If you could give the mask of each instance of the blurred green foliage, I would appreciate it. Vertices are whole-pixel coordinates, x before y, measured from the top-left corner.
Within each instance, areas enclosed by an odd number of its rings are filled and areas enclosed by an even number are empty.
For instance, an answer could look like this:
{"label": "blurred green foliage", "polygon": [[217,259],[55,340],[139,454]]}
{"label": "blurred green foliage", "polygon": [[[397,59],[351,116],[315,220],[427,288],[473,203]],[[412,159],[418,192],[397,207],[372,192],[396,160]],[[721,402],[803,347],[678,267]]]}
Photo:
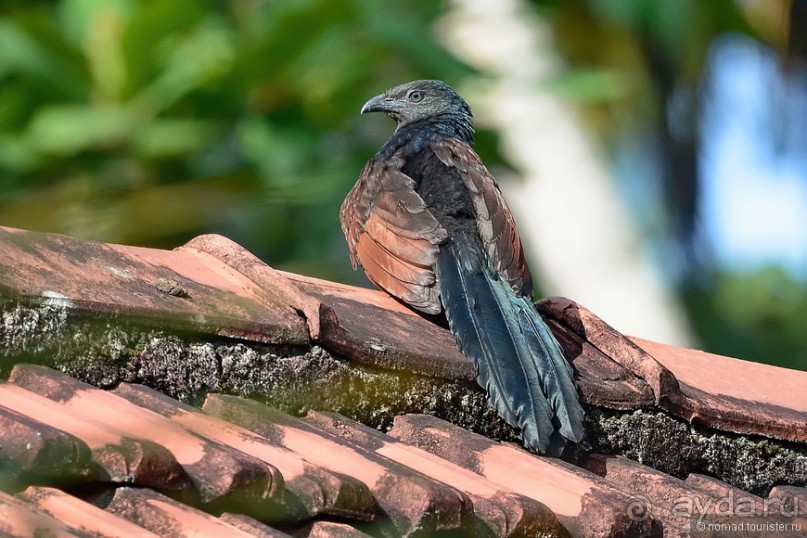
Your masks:
{"label": "blurred green foliage", "polygon": [[[339,205],[364,164],[393,129],[384,117],[358,118],[362,102],[388,87],[413,78],[440,78],[454,84],[472,71],[441,47],[433,24],[446,5],[432,0],[381,2],[374,0],[141,0],[4,0],[0,5],[0,224],[111,242],[172,248],[198,234],[212,232],[229,236],[274,266],[310,275],[355,282],[363,278],[350,270],[337,218]],[[559,50],[572,67],[536,90],[553,92],[583,104],[607,151],[618,151],[615,133],[631,129],[639,143],[660,143],[660,168],[670,171],[660,206],[646,212],[686,223],[682,226],[649,223],[648,238],[665,243],[670,232],[687,244],[697,208],[697,140],[692,129],[674,132],[667,109],[674,96],[696,96],[709,43],[722,32],[756,33],[734,0],[534,0],[532,4],[553,25]],[[734,356],[767,359],[807,369],[807,293],[803,284],[774,269],[745,276],[705,261],[689,268],[680,291],[705,348]],[[489,166],[499,164],[494,133],[478,132],[478,149]],[[683,120],[690,128],[698,121],[696,105]]]}
{"label": "blurred green foliage", "polygon": [[711,343],[714,350],[729,356],[754,358],[759,361],[807,370],[807,287],[780,268],[772,266],[747,274],[723,271],[709,277],[709,285],[691,283],[682,290],[693,324],[698,330],[705,342]]}
{"label": "blurred green foliage", "polygon": [[375,1],[311,0],[288,2],[173,0],[65,0],[57,2],[3,2],[0,21],[0,214],[3,224],[113,242],[170,247],[202,232],[225,233],[274,265],[331,278],[340,276],[336,268],[346,270],[337,219],[338,205],[366,162],[393,126],[382,118],[358,122],[358,109],[366,99],[399,81],[426,76],[453,79],[469,71],[435,43],[429,26],[440,6],[428,0],[386,5]]}

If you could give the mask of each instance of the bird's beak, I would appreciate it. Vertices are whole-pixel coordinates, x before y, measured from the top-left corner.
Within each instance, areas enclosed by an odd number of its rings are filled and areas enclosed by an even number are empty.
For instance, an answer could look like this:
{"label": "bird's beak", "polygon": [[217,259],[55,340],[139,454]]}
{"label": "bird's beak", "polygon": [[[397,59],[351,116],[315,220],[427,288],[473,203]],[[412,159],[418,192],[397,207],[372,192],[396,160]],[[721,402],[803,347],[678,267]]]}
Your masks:
{"label": "bird's beak", "polygon": [[383,94],[374,97],[366,102],[361,109],[361,114],[373,112],[383,112],[389,114],[394,114],[399,108],[397,101]]}

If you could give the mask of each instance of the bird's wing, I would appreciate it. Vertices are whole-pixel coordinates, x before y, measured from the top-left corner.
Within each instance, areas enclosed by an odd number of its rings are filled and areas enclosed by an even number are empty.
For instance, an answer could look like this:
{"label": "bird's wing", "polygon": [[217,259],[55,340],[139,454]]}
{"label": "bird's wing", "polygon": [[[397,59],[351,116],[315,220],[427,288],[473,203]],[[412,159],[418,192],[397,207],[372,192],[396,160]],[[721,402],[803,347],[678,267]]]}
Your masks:
{"label": "bird's wing", "polygon": [[495,180],[477,155],[469,145],[455,138],[446,138],[435,143],[432,147],[438,158],[446,165],[457,169],[463,181],[470,192],[476,212],[478,230],[489,257],[499,275],[506,281],[517,295],[532,297],[533,287],[530,271],[525,259],[521,243],[515,222]]}
{"label": "bird's wing", "polygon": [[435,314],[442,310],[433,267],[437,259],[438,245],[447,239],[447,233],[427,209],[424,202],[414,189],[414,181],[400,170],[404,162],[399,157],[385,158],[376,157],[366,165],[357,182],[344,201],[340,211],[341,226],[347,239],[352,265],[360,263],[371,281],[384,290],[423,312]]}

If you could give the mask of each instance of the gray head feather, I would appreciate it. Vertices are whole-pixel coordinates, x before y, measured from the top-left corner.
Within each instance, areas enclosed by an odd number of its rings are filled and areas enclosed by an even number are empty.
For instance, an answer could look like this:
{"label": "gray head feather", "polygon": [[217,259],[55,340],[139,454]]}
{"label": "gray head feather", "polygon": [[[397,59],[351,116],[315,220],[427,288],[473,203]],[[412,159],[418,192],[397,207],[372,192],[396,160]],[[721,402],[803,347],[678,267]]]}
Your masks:
{"label": "gray head feather", "polygon": [[396,121],[399,129],[408,124],[420,121],[426,121],[452,123],[463,130],[473,132],[472,125],[472,114],[470,108],[463,98],[456,93],[450,86],[440,80],[417,80],[397,86],[380,95],[373,97],[362,108],[361,113],[376,112],[383,112]]}

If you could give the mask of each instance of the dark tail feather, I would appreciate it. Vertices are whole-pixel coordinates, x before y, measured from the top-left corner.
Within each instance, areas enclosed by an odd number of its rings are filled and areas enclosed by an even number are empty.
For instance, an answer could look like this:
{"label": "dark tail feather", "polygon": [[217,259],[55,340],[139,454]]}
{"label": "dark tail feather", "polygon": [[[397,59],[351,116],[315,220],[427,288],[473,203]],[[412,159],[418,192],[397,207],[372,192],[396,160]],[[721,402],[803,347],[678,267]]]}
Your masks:
{"label": "dark tail feather", "polygon": [[452,241],[440,250],[437,267],[441,296],[449,324],[460,349],[476,365],[478,382],[487,390],[489,400],[503,419],[521,430],[526,445],[553,455],[560,455],[567,439],[578,443],[583,437],[583,410],[579,403],[570,365],[563,356],[560,346],[535,309],[529,298],[516,296],[507,283],[498,278],[482,256],[475,255],[472,249]]}

